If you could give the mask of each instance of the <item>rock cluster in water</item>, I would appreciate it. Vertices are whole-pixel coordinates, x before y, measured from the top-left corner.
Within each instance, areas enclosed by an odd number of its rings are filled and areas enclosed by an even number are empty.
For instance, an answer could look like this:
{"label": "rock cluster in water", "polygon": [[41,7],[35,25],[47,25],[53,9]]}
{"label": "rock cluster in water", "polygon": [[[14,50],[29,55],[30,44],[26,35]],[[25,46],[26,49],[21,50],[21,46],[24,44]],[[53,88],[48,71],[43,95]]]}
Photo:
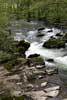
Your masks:
{"label": "rock cluster in water", "polygon": [[50,48],[65,48],[65,44],[67,41],[67,33],[62,34],[64,35],[58,34],[60,35],[57,34],[56,36],[58,37],[56,38],[53,37],[51,38],[43,44],[43,47]]}

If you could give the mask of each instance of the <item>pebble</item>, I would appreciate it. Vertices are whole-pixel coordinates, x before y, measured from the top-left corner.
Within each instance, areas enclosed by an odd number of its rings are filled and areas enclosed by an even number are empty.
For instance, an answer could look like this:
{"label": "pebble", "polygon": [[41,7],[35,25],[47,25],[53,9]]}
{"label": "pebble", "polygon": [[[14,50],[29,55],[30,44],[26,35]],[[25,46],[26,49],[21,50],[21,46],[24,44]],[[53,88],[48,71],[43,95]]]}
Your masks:
{"label": "pebble", "polygon": [[43,82],[42,84],[41,82],[41,87],[45,87],[47,84],[47,82]]}

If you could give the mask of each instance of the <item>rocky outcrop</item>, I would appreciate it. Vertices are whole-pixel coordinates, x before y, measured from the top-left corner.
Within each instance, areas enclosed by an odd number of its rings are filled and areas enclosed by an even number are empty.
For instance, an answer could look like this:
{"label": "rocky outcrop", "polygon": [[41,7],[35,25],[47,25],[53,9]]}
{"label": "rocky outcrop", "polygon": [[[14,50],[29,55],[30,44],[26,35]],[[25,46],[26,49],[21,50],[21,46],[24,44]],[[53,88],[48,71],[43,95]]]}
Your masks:
{"label": "rocky outcrop", "polygon": [[30,43],[27,42],[23,40],[21,41],[19,41],[16,46],[16,51],[20,53],[20,54],[24,54],[26,50],[30,47]]}

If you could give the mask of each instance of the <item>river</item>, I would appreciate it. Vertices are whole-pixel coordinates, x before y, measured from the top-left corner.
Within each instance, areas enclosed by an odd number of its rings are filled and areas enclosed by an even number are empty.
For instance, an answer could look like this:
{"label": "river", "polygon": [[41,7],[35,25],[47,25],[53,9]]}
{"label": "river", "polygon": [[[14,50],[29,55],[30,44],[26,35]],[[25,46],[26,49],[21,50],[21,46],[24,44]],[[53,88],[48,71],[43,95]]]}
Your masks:
{"label": "river", "polygon": [[[54,27],[47,27],[42,24],[43,23],[33,22],[34,21],[31,22],[26,24],[26,23],[22,25],[21,24],[21,28],[16,30],[14,30],[14,39],[19,41],[23,39],[24,39],[29,42],[30,42],[30,46],[28,50],[27,50],[25,54],[26,54],[26,58],[27,57],[31,54],[36,54],[34,53],[39,54],[43,57],[44,61],[45,60],[45,64],[49,66],[56,65],[60,70],[61,68],[65,70],[67,69],[67,47],[59,49],[48,49],[42,46],[44,42],[48,40],[49,38],[53,36],[53,37],[57,38],[54,36],[58,33],[64,34],[62,33],[64,32],[60,29],[58,29]],[[39,33],[37,29],[40,27],[45,27],[43,28],[45,29],[40,32]],[[55,61],[52,63],[47,62],[47,60],[46,59],[52,59]],[[42,34],[44,35],[40,37],[39,35],[39,37],[37,36],[38,34]],[[67,72],[66,74],[64,70],[65,76],[63,77],[67,78]],[[49,30],[52,30],[52,32],[49,32]],[[67,83],[67,80],[66,81]]]}

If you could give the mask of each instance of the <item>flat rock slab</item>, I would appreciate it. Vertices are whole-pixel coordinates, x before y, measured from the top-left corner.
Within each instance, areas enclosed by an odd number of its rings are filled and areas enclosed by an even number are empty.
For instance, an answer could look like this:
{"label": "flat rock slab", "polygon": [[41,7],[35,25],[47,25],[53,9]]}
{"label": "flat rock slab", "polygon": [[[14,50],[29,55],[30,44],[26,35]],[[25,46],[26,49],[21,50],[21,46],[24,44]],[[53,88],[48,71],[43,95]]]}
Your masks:
{"label": "flat rock slab", "polygon": [[15,74],[16,75],[8,76],[8,80],[20,80],[20,79],[19,75]]}
{"label": "flat rock slab", "polygon": [[51,92],[49,91],[59,90],[60,88],[60,86],[55,86],[48,88],[44,89],[45,92]]}
{"label": "flat rock slab", "polygon": [[12,91],[11,93],[12,95],[17,97],[21,95],[21,91]]}
{"label": "flat rock slab", "polygon": [[50,91],[46,93],[46,96],[51,97],[57,97],[59,94],[59,90],[53,90],[55,91]]}
{"label": "flat rock slab", "polygon": [[34,91],[28,92],[24,95],[30,96],[33,100],[47,100],[47,96],[46,96],[44,91],[40,90],[42,91]]}
{"label": "flat rock slab", "polygon": [[34,91],[28,92],[24,95],[30,96],[33,100],[45,100],[49,97],[57,97],[59,94],[59,90],[56,90],[47,92],[47,93],[42,90],[38,91]]}

